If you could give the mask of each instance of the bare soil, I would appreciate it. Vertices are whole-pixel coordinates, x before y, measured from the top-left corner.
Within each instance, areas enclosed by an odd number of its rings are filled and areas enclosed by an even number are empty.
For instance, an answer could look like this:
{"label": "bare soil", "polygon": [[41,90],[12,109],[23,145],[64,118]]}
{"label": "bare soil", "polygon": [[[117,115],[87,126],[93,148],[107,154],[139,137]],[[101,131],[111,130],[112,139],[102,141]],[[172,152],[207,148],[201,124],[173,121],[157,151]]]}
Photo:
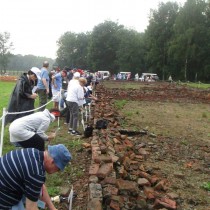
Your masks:
{"label": "bare soil", "polygon": [[7,75],[6,77],[6,75],[4,76],[0,75],[0,81],[15,81],[19,78],[16,76],[11,76]]}
{"label": "bare soil", "polygon": [[[181,94],[186,94],[186,101],[184,96],[179,100],[178,95],[174,94],[172,98],[168,93],[164,95],[164,88],[159,84],[152,84],[150,88],[156,91],[158,86],[161,90],[161,94],[165,97],[154,98],[148,101],[148,97],[141,97],[141,101],[136,99],[132,101],[125,97],[120,99],[127,99],[127,103],[119,112],[122,128],[130,130],[138,130],[145,129],[149,131],[152,135],[141,136],[141,141],[151,145],[149,150],[150,154],[149,158],[144,163],[144,167],[168,179],[170,189],[175,193],[175,197],[179,210],[206,210],[210,209],[210,193],[202,188],[203,183],[210,181],[210,127],[210,101],[197,98],[193,100],[188,100],[193,96],[186,93],[191,93],[186,86],[186,92]],[[63,178],[70,181],[78,195],[73,201],[73,210],[84,210],[87,208],[88,196],[88,174],[91,157],[90,149],[76,147],[71,149],[74,158],[70,166],[75,169],[78,168],[82,169],[84,173],[79,176],[74,173],[66,173]],[[194,88],[193,94],[199,96],[206,93]],[[67,209],[67,204],[63,203],[58,206],[58,209]],[[129,97],[129,89],[123,89],[123,92],[126,92]],[[90,139],[83,139],[84,142],[90,142]],[[66,136],[66,130],[60,134]],[[115,83],[115,89],[118,87]],[[113,92],[113,95],[118,95]]]}
{"label": "bare soil", "polygon": [[132,101],[132,103],[127,103],[122,111],[120,111],[120,115],[125,116],[125,126],[128,130],[142,128],[149,130],[156,137],[152,138],[148,136],[141,137],[141,141],[151,145],[150,156],[144,163],[145,168],[157,171],[155,172],[169,180],[171,191],[177,194],[178,209],[187,210],[201,210],[210,209],[210,204],[209,193],[201,187],[204,182],[209,182],[209,177],[210,171],[209,167],[210,155],[210,108],[209,104],[195,104],[162,102]]}

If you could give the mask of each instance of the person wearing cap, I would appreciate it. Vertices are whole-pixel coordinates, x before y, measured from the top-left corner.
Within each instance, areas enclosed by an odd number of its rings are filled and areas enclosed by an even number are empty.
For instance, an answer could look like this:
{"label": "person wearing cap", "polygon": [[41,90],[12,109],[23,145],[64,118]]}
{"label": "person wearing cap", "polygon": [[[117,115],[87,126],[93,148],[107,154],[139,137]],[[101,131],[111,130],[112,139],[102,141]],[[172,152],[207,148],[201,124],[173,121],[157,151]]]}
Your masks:
{"label": "person wearing cap", "polygon": [[44,110],[46,106],[45,104],[47,103],[49,91],[49,79],[50,81],[48,69],[49,67],[49,63],[48,61],[44,61],[43,66],[41,69],[40,78],[38,81],[37,86],[37,92],[39,96],[39,103],[40,111],[43,111]]}
{"label": "person wearing cap", "polygon": [[23,73],[20,77],[15,86],[11,95],[7,110],[9,112],[20,112],[27,111],[31,110],[31,112],[27,112],[19,114],[6,115],[5,124],[5,125],[9,123],[10,123],[16,119],[30,114],[33,113],[34,106],[35,100],[38,96],[35,92],[37,79],[41,78],[40,77],[40,73],[41,71],[36,67],[32,67],[27,73]]}
{"label": "person wearing cap", "polygon": [[45,133],[47,130],[50,124],[51,123],[55,120],[55,116],[47,109],[43,111],[37,112],[21,118],[17,119],[10,124],[9,129],[10,138],[10,142],[16,146],[20,146],[24,148],[35,148],[41,151],[45,151],[45,141],[50,141],[55,138],[55,133],[50,134],[52,135],[46,135]]}
{"label": "person wearing cap", "polygon": [[0,158],[0,200],[0,209],[9,210],[13,209],[24,210],[22,209],[31,210],[38,210],[38,200],[43,201],[48,209],[53,210],[57,210],[53,204],[47,191],[45,184],[46,177],[46,173],[51,174],[55,173],[59,171],[63,171],[64,169],[72,158],[71,154],[67,148],[62,144],[57,144],[59,145],[48,146],[48,149],[44,151],[40,151],[36,149],[30,148],[15,150],[9,152]]}

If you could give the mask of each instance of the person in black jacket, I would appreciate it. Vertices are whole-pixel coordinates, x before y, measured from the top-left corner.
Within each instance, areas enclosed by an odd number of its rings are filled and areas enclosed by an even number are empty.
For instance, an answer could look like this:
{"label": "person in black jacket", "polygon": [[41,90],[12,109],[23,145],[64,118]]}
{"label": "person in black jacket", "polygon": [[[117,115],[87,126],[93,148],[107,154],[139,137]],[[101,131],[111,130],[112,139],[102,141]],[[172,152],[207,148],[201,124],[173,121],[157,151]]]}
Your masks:
{"label": "person in black jacket", "polygon": [[[34,109],[34,102],[38,95],[35,93],[36,89],[36,82],[39,77],[40,71],[38,68],[34,67],[26,73],[22,74],[17,82],[11,95],[7,110],[9,112],[20,112],[25,111],[32,110]],[[5,120],[5,125],[9,123],[10,123],[16,119],[33,113],[33,111],[32,112],[28,112],[20,114],[7,114]]]}

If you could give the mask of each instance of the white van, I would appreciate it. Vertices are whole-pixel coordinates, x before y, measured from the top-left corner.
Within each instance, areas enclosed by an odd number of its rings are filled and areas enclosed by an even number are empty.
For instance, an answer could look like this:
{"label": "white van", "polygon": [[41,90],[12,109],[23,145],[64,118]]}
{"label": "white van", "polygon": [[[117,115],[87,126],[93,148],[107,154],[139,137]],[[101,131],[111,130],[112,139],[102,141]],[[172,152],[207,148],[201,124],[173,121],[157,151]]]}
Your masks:
{"label": "white van", "polygon": [[[124,80],[130,79],[131,73],[132,72],[120,72],[119,74],[121,75],[121,79]],[[128,77],[130,78],[127,78]]]}
{"label": "white van", "polygon": [[97,71],[97,75],[99,76],[98,79],[108,80],[110,77],[110,72],[108,71]]}
{"label": "white van", "polygon": [[159,78],[157,74],[153,73],[142,73],[141,78],[140,76],[139,81],[146,81],[150,82],[159,80]]}

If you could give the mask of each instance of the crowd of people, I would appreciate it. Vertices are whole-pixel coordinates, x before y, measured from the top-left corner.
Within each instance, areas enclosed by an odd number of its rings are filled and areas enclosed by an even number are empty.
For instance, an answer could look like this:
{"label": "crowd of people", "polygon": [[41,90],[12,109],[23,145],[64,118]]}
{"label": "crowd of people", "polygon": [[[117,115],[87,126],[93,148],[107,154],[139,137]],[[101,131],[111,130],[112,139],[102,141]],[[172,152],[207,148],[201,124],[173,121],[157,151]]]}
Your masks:
{"label": "crowd of people", "polygon": [[[30,210],[38,209],[38,200],[42,200],[50,210],[57,210],[52,202],[45,186],[46,172],[50,174],[57,172],[64,169],[72,158],[71,154],[67,147],[63,144],[53,145],[53,140],[56,136],[56,132],[49,135],[45,134],[50,125],[55,119],[55,110],[61,111],[63,109],[67,109],[66,116],[66,124],[68,122],[67,135],[82,136],[78,129],[78,119],[80,109],[92,101],[98,99],[92,95],[93,86],[97,84],[97,75],[84,73],[83,71],[76,69],[69,69],[65,68],[61,70],[58,68],[52,71],[49,70],[49,63],[45,60],[41,69],[34,67],[30,69],[27,73],[23,73],[18,80],[12,93],[8,106],[8,113],[6,116],[6,124],[10,123],[9,127],[10,141],[13,145],[19,148],[9,152],[0,158],[0,209],[17,210],[21,210],[25,209]],[[46,107],[49,97],[53,102],[53,107],[49,111]],[[39,97],[39,107],[35,111],[35,99]]]}

